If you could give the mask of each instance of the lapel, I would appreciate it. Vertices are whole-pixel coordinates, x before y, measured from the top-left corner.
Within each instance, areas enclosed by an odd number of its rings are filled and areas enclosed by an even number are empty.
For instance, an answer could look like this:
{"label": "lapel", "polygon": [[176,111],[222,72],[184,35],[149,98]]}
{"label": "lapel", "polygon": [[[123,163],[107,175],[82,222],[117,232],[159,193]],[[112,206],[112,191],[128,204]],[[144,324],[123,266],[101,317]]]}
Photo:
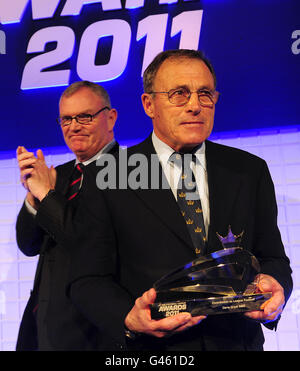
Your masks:
{"label": "lapel", "polygon": [[[64,194],[66,193],[69,184],[69,180],[74,167],[75,159],[62,165],[60,165],[56,168],[57,172],[57,175],[55,189]],[[40,279],[45,257],[45,252],[52,240],[48,234],[45,234],[40,250],[40,254],[39,258],[33,286],[34,290],[38,290]]]}
{"label": "lapel", "polygon": [[107,153],[114,154],[118,152],[119,148],[119,145],[116,141],[114,145]]}
{"label": "lapel", "polygon": [[72,160],[67,163],[62,165],[57,168],[57,179],[55,189],[62,193],[62,194],[66,194],[68,188],[71,175],[74,169],[75,160]]}
{"label": "lapel", "polygon": [[[158,189],[151,189],[149,184],[148,189],[142,189],[132,190],[141,201],[152,211],[156,218],[160,219],[166,227],[172,231],[188,248],[194,250],[190,236],[171,189],[164,186],[162,186],[168,184],[161,166],[159,162],[159,168],[160,180]],[[151,134],[146,140],[138,145],[128,149],[128,158],[133,153],[140,153],[146,155],[148,162],[148,178],[150,184],[151,175],[151,154],[156,156],[156,153],[152,143]],[[128,175],[131,169],[128,169]]]}
{"label": "lapel", "polygon": [[[212,251],[223,247],[221,245],[216,237],[216,232],[222,235],[227,235],[229,226],[231,224],[234,217],[234,212],[237,212],[236,205],[237,199],[241,188],[243,177],[241,173],[236,170],[231,168],[229,158],[227,158],[226,153],[220,146],[212,142],[206,141],[206,155],[209,193],[210,219],[208,251]],[[218,246],[215,245],[217,240]]]}

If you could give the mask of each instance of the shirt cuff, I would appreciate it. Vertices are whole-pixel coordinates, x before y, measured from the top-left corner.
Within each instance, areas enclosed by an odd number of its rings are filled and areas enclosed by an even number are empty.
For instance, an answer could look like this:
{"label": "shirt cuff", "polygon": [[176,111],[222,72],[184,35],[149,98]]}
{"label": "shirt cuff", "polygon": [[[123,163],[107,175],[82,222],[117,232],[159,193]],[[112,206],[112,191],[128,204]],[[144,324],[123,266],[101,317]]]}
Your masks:
{"label": "shirt cuff", "polygon": [[37,210],[26,200],[28,199],[25,199],[25,204],[28,212],[34,216],[37,214]]}

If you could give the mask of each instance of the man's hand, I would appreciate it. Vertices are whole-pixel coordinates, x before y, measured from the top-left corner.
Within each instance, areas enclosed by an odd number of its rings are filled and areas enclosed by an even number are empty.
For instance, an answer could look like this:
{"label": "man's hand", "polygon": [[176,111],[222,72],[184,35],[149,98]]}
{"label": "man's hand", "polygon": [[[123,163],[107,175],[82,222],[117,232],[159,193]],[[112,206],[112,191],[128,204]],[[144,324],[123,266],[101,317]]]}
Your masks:
{"label": "man's hand", "polygon": [[181,332],[191,327],[196,325],[206,318],[206,316],[202,316],[192,317],[190,313],[182,313],[166,318],[159,320],[155,320],[151,319],[151,314],[149,305],[155,302],[156,294],[155,290],[152,288],[137,299],[134,306],[125,319],[125,326],[130,330],[137,333],[141,333],[154,336],[160,338],[173,335],[173,334]]}
{"label": "man's hand", "polygon": [[271,292],[273,296],[262,305],[261,311],[254,311],[245,313],[244,315],[250,318],[258,321],[264,323],[275,321],[279,317],[282,312],[285,302],[284,292],[283,287],[279,284],[277,280],[270,276],[265,274],[259,274],[257,278],[258,280],[258,287],[261,292]]}
{"label": "man's hand", "polygon": [[28,151],[23,147],[19,146],[17,149],[17,157],[19,165],[20,171],[20,176],[21,182],[24,187],[28,191],[27,198],[30,203],[34,202],[36,206],[36,200],[40,201],[46,196],[50,189],[52,189],[55,187],[56,177],[56,171],[53,167],[49,168],[47,167],[44,156],[42,150],[37,150],[37,156],[35,157],[33,153]]}
{"label": "man's hand", "polygon": [[16,151],[18,163],[20,171],[20,180],[24,188],[28,191],[29,191],[27,180],[30,176],[33,170],[33,165],[36,161],[36,159],[33,153],[26,150],[24,146],[19,146]]}

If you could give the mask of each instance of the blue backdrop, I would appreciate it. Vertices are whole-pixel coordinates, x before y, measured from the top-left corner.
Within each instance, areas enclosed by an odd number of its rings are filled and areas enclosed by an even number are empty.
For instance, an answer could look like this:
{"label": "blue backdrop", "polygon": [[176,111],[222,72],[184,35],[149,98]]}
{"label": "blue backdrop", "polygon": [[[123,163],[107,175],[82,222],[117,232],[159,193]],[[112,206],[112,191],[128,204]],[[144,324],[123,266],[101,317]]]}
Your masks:
{"label": "blue backdrop", "polygon": [[113,106],[118,109],[119,117],[116,127],[116,137],[121,143],[143,139],[151,130],[151,121],[144,114],[140,99],[142,92],[141,74],[146,63],[160,50],[185,47],[202,49],[215,66],[217,77],[217,87],[221,94],[216,111],[215,132],[248,129],[300,125],[299,104],[300,66],[300,0],[205,0],[201,1],[181,0],[106,0],[100,1],[42,0],[0,1],[0,99],[1,111],[0,118],[2,135],[1,150],[10,150],[22,145],[31,148],[65,145],[60,130],[54,119],[58,116],[58,98],[67,85],[80,79],[99,81],[110,93]]}

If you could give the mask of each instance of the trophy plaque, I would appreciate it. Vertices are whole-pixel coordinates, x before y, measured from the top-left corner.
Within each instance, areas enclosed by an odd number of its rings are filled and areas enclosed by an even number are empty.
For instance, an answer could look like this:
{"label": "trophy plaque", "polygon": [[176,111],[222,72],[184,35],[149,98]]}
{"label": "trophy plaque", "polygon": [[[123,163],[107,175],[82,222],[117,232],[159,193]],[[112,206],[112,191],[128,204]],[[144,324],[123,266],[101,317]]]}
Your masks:
{"label": "trophy plaque", "polygon": [[224,248],[214,252],[200,257],[181,267],[171,272],[157,281],[153,286],[157,293],[156,302],[151,305],[151,314],[153,319],[159,319],[167,317],[183,312],[189,312],[192,316],[205,315],[212,315],[260,310],[263,303],[271,298],[271,293],[261,293],[258,289],[258,282],[254,280],[260,272],[260,266],[258,261],[253,254],[239,246],[241,238],[243,233],[237,236],[233,235],[229,226],[229,232],[226,237],[218,236]]}

